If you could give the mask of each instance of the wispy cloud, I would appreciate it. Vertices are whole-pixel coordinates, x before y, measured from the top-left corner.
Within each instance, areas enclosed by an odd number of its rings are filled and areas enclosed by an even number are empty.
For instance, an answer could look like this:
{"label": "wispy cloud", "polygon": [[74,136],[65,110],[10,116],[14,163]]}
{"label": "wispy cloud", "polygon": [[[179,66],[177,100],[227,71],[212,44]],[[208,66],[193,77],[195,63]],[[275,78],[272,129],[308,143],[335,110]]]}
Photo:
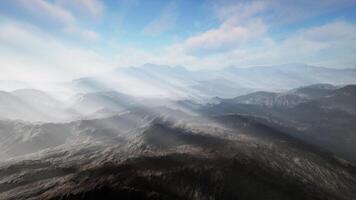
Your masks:
{"label": "wispy cloud", "polygon": [[[286,23],[285,19],[279,19],[280,17],[284,18],[288,18],[288,14],[278,8],[292,9],[286,2],[275,0],[268,1],[230,2],[226,4],[217,4],[213,6],[214,11],[221,24],[216,28],[212,28],[200,33],[187,38],[182,41],[170,46],[165,57],[170,57],[181,64],[193,67],[197,67],[201,66],[214,68],[223,67],[231,65],[240,66],[274,64],[293,62],[308,62],[312,64],[320,64],[331,67],[352,67],[356,66],[356,61],[352,56],[356,45],[354,29],[356,25],[351,22],[341,21],[328,22],[321,25],[301,29],[288,34],[282,39],[273,38],[267,31],[275,24],[268,22],[273,19],[279,23]],[[313,2],[306,4],[315,9],[315,13],[311,13],[310,7],[306,8],[305,2],[294,3],[297,10],[303,8],[308,12],[305,16],[326,12],[325,9],[331,6],[335,7],[330,9],[344,6],[340,2],[330,0],[321,3]],[[288,24],[296,20],[295,15],[292,19],[288,20]],[[344,4],[354,4],[350,1],[344,0]],[[329,58],[323,58],[323,54],[327,54]]]}
{"label": "wispy cloud", "polygon": [[79,12],[79,13],[87,15],[93,18],[97,18],[101,17],[105,9],[105,5],[104,5],[103,1],[99,0],[74,0],[76,1],[70,0],[56,0],[55,3],[60,6],[66,8],[75,12]]}
{"label": "wispy cloud", "polygon": [[240,24],[240,25],[245,23],[252,19],[250,18],[261,17],[257,14],[259,14],[264,11],[268,8],[268,1],[254,1],[250,2],[230,4],[222,4],[214,5],[213,10],[218,19],[225,23],[230,24],[236,24],[234,25]]}
{"label": "wispy cloud", "polygon": [[314,27],[303,29],[292,34],[282,40],[276,40],[267,35],[261,38],[259,43],[253,46],[249,46],[234,48],[229,51],[216,54],[213,56],[202,57],[195,59],[191,62],[191,66],[210,66],[213,68],[217,66],[228,66],[232,65],[237,66],[244,66],[274,64],[279,64],[303,61],[310,64],[320,65],[330,67],[338,67],[343,68],[356,66],[356,61],[353,57],[355,50],[356,38],[355,34],[356,24],[342,21],[336,21]]}
{"label": "wispy cloud", "polygon": [[264,19],[264,21],[270,25],[279,25],[300,22],[311,17],[320,15],[332,12],[339,9],[351,7],[356,5],[356,2],[353,0],[330,0],[316,1],[302,0],[296,1],[274,0],[264,0],[266,1],[258,0],[244,1],[226,0],[222,0],[217,2],[213,1],[212,10],[216,15],[219,19],[224,21],[228,19],[242,23],[244,21],[254,17],[260,17]]}
{"label": "wispy cloud", "polygon": [[[181,47],[186,47],[188,40],[196,37],[206,39],[204,42],[199,43],[195,46],[193,45],[189,48],[198,47],[201,49],[209,41],[204,34],[210,34],[211,29],[206,32],[188,39],[184,42],[173,45],[169,47],[163,52],[155,54],[136,49],[132,49],[127,55],[118,55],[119,60],[124,62],[126,66],[132,65],[139,65],[147,62],[171,65],[182,65],[192,69],[211,69],[222,68],[228,66],[238,66],[243,67],[257,65],[268,65],[301,62],[329,67],[343,68],[356,66],[356,61],[353,54],[356,50],[356,38],[355,34],[356,28],[356,24],[343,21],[335,21],[317,26],[302,29],[290,35],[282,40],[273,39],[267,34],[258,37],[258,43],[253,45],[235,45],[230,48],[223,51],[218,51],[214,53],[209,53],[204,56],[196,55],[186,51]],[[222,45],[228,43],[218,43],[218,35],[210,40],[217,43],[213,45]],[[212,45],[211,47],[218,47]]]}
{"label": "wispy cloud", "polygon": [[[356,6],[356,2],[351,0],[299,1],[268,0],[264,1],[236,1],[232,0],[210,1],[210,4],[202,5],[193,3],[186,5],[181,1],[164,2],[163,9],[147,24],[146,16],[135,12],[148,12],[145,2],[136,0],[101,1],[97,0],[14,0],[1,2],[0,11],[0,75],[24,78],[30,75],[34,79],[46,77],[38,74],[39,70],[50,77],[59,74],[63,77],[68,73],[68,78],[75,77],[89,73],[109,69],[115,66],[135,66],[147,63],[174,65],[183,65],[191,69],[206,68],[216,69],[232,65],[237,66],[244,66],[301,62],[332,67],[356,67],[356,60],[354,54],[356,50],[355,27],[354,19],[347,19],[342,11],[348,6]],[[163,42],[160,47],[149,48],[157,42]],[[195,30],[190,23],[202,23]],[[317,19],[311,22],[303,23],[304,19]],[[186,7],[193,5],[194,9],[190,10]],[[327,12],[335,12],[329,16]],[[199,6],[204,8],[198,11]],[[161,35],[165,41],[161,41]]]}
{"label": "wispy cloud", "polygon": [[228,50],[239,46],[256,39],[262,36],[266,33],[267,29],[266,25],[260,20],[256,20],[251,22],[244,26],[229,24],[231,23],[224,23],[218,28],[209,30],[205,32],[189,38],[183,43],[182,47],[187,53],[198,54],[206,54],[212,52]]}
{"label": "wispy cloud", "polygon": [[[11,18],[16,18],[31,24],[36,25],[43,28],[47,30],[54,30],[76,35],[85,39],[89,38],[89,32],[91,41],[94,37],[94,30],[82,26],[78,18],[74,13],[74,11],[69,9],[60,2],[55,1],[55,2],[43,0],[12,0],[4,3],[0,8],[0,12]],[[76,2],[74,5],[81,6],[83,10],[86,10],[94,15],[97,15],[101,13],[104,6],[99,2],[90,0],[86,1],[69,1],[72,2]],[[12,11],[16,9],[16,12]],[[95,35],[99,35],[96,32]]]}
{"label": "wispy cloud", "polygon": [[[23,13],[23,19],[33,20],[49,24],[64,26],[70,26],[74,24],[76,20],[72,13],[65,9],[61,7],[47,1],[41,0],[15,0],[5,3],[13,7]],[[8,12],[6,13],[10,15],[16,13],[10,13],[11,11],[4,10],[3,12]]]}
{"label": "wispy cloud", "polygon": [[82,33],[83,37],[87,40],[96,40],[100,37],[95,31],[89,30],[84,30]]}
{"label": "wispy cloud", "polygon": [[13,21],[2,22],[0,29],[0,74],[1,79],[29,80],[36,81],[40,81],[44,79],[49,80],[59,80],[75,78],[82,75],[93,73],[103,70],[110,70],[113,66],[107,58],[91,50],[55,38],[39,29],[30,25]]}
{"label": "wispy cloud", "polygon": [[157,18],[156,18],[144,27],[143,32],[144,33],[150,35],[157,35],[170,30],[174,28],[176,24],[177,16],[178,18],[177,8],[177,4],[173,1],[166,6]]}

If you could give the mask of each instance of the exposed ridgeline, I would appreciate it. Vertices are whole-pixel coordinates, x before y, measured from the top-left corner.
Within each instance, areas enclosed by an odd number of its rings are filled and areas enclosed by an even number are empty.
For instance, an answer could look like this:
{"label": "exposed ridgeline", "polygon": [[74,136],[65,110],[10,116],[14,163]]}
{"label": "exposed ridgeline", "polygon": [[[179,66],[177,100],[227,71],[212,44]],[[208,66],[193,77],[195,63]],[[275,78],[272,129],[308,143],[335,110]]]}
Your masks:
{"label": "exposed ridgeline", "polygon": [[[0,167],[0,198],[5,200],[14,199],[60,199],[64,200],[75,199],[151,199],[305,199],[352,199],[356,198],[355,179],[356,168],[346,162],[342,162],[332,157],[331,155],[260,122],[256,119],[238,115],[220,115],[206,119],[186,115],[184,119],[177,121],[176,115],[182,117],[182,113],[171,112],[163,116],[156,117],[138,128],[127,128],[128,132],[95,132],[92,142],[68,146],[62,146],[30,156],[26,160],[9,161]],[[99,128],[101,124],[94,121],[84,121],[79,126]],[[126,124],[125,118],[110,118],[116,123]]]}
{"label": "exposed ridgeline", "polygon": [[[356,169],[353,161],[355,138],[355,85],[337,87],[325,84],[317,84],[280,93],[258,92],[229,99],[215,98],[205,105],[188,99],[173,102],[155,101],[148,102],[149,106],[143,106],[139,102],[143,99],[135,99],[117,92],[99,92],[80,95],[76,101],[105,113],[115,111],[110,115],[105,117],[75,120],[61,123],[34,123],[6,120],[0,121],[0,157],[4,161],[0,163],[0,198],[5,200],[16,199],[66,200],[73,199],[242,199],[324,199],[347,200],[356,198]],[[121,113],[119,104],[126,104],[125,111]]]}
{"label": "exposed ridgeline", "polygon": [[[261,99],[255,99],[270,105],[283,103],[290,105],[308,100],[308,96],[289,94],[280,95],[275,93],[311,84],[324,83],[337,85],[356,84],[356,69],[332,69],[299,64],[242,68],[232,67],[213,71],[205,70],[191,71],[179,66],[175,67],[147,64],[139,67],[121,68],[100,75],[80,78],[63,84],[53,85],[66,91],[70,91],[75,96],[67,101],[59,100],[48,94],[58,95],[56,91],[42,91],[34,89],[24,83],[18,83],[14,81],[0,81],[0,88],[9,88],[8,85],[12,83],[18,88],[26,88],[10,92],[6,91],[0,91],[0,119],[20,120],[32,122],[65,122],[88,118],[95,118],[109,116],[126,110],[130,107],[138,105],[142,106],[165,104],[170,104],[169,100],[182,100],[187,99],[201,104],[214,97],[229,98],[244,95],[259,91],[264,91],[252,95],[260,95]],[[237,100],[242,102],[244,98],[250,99],[246,96]]]}
{"label": "exposed ridgeline", "polygon": [[233,113],[259,117],[269,124],[283,130],[290,135],[329,150],[346,159],[356,163],[355,151],[356,137],[355,133],[356,129],[356,85],[350,85],[342,87],[336,87],[331,85],[321,84],[294,89],[283,93],[257,92],[230,99],[219,99],[215,100],[214,104],[210,104],[203,107],[199,110],[205,115]]}

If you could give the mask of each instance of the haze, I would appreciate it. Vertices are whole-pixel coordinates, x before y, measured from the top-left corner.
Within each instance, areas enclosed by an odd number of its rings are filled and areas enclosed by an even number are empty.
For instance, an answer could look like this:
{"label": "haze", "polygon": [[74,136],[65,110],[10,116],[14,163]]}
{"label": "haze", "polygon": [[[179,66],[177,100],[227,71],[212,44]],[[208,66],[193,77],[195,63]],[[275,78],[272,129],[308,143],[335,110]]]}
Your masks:
{"label": "haze", "polygon": [[148,63],[175,66],[184,66],[190,70],[203,69],[219,69],[230,66],[239,67],[246,67],[260,65],[275,65],[291,63],[300,63],[333,68],[355,68],[355,35],[356,29],[354,9],[356,1],[350,0],[303,1],[290,2],[277,0],[259,1],[235,1],[231,0],[213,1],[160,1],[120,0],[114,1],[84,0],[77,1],[61,0],[15,0],[0,2],[0,80],[17,80],[34,82],[43,81],[66,81],[88,75],[109,71],[117,67],[139,66]]}
{"label": "haze", "polygon": [[163,200],[182,199],[205,200],[301,200],[356,200],[356,0],[293,1],[277,0],[150,0],[2,0],[0,4],[0,200],[91,200],[98,199]]}

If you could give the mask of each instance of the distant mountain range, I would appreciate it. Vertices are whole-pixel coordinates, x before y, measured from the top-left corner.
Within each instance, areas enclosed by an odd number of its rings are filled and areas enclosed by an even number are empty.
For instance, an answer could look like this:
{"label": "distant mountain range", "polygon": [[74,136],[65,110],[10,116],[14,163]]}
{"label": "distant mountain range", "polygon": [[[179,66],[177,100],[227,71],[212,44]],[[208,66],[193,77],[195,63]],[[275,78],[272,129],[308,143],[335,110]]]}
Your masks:
{"label": "distant mountain range", "polygon": [[[109,90],[117,90],[122,92],[126,91],[124,82],[120,80],[120,77],[128,78],[140,85],[143,84],[148,88],[153,88],[162,90],[164,94],[176,97],[189,97],[202,98],[218,96],[224,98],[230,98],[256,91],[274,91],[288,90],[299,87],[320,83],[326,83],[336,85],[344,85],[356,83],[356,69],[335,69],[318,67],[302,64],[296,64],[273,66],[267,66],[243,68],[239,68],[231,67],[214,71],[210,70],[189,71],[183,67],[173,67],[147,64],[140,67],[120,68],[102,76],[81,78],[73,81],[73,87],[80,91],[95,92]],[[135,95],[140,95],[140,93],[135,92]],[[111,77],[109,80],[105,77]]]}
{"label": "distant mountain range", "polygon": [[[134,111],[144,109],[143,116],[153,115],[160,116],[172,108],[176,114],[179,110],[190,115],[199,115],[203,118],[216,115],[237,114],[258,118],[260,122],[285,132],[291,136],[328,150],[351,161],[356,162],[353,152],[356,150],[353,144],[356,143],[356,138],[353,133],[356,129],[355,123],[356,119],[356,85],[340,86],[335,86],[328,84],[316,84],[290,90],[282,93],[264,92],[255,92],[229,99],[217,98],[202,103],[191,100],[180,100],[154,99],[140,98],[112,91],[104,92],[95,92],[84,94],[78,94],[67,107],[60,108],[57,102],[44,93],[36,90],[20,90],[9,93],[2,93],[2,112],[3,120],[18,118],[30,122],[35,121],[40,122],[41,117],[43,122],[52,121],[52,125],[48,126],[56,129],[41,131],[42,124],[47,127],[46,123],[40,123],[32,127],[31,123],[23,122],[9,122],[3,121],[2,127],[9,125],[10,129],[6,128],[7,132],[11,132],[14,142],[23,140],[18,138],[16,132],[17,130],[20,138],[29,135],[39,136],[41,145],[33,145],[36,151],[49,147],[64,144],[66,139],[61,139],[57,145],[51,143],[62,137],[63,121],[71,125],[66,128],[66,134],[72,134],[76,121],[85,120],[92,120],[117,116],[128,116]],[[13,143],[8,137],[7,143],[14,148],[20,144]],[[58,119],[58,113],[67,115],[65,120]],[[184,115],[175,118],[179,120],[188,118]],[[29,119],[23,114],[23,110],[27,111]],[[44,141],[48,135],[50,143]],[[21,152],[35,152],[27,149]],[[30,137],[30,141],[35,142],[34,138]],[[55,128],[57,123],[59,124],[59,128]],[[28,99],[25,104],[23,99]],[[44,112],[48,109],[52,112]],[[5,113],[9,111],[12,115]],[[41,116],[40,113],[47,113]]]}
{"label": "distant mountain range", "polygon": [[[179,99],[184,98],[193,99],[204,99],[214,97],[227,98],[231,98],[257,91],[279,92],[288,90],[299,87],[322,83],[336,85],[347,85],[356,83],[356,69],[336,69],[319,67],[303,64],[291,64],[271,66],[260,66],[243,68],[233,67],[224,68],[219,70],[198,70],[192,71],[180,66],[175,67],[151,64],[146,64],[138,67],[118,68],[109,72],[87,77],[82,77],[66,83],[59,83],[57,84],[75,93],[85,93],[115,91],[135,96],[161,98],[172,98]],[[0,81],[0,90],[7,91],[12,91],[18,89],[35,89],[28,83],[17,81]],[[37,89],[42,90],[46,87]]]}
{"label": "distant mountain range", "polygon": [[356,199],[356,134],[356,71],[352,69],[330,69],[299,64],[241,69],[232,67],[214,71],[189,71],[182,67],[171,67],[148,64],[140,67],[122,68],[96,76],[79,78],[63,85],[75,95],[60,100],[52,95],[54,91],[43,91],[31,88],[0,92],[0,199],[82,200],[95,199],[215,199],[325,200],[343,200]]}
{"label": "distant mountain range", "polygon": [[[338,158],[329,153],[292,136],[279,129],[262,122],[257,118],[238,114],[226,114],[210,116],[203,118],[175,110],[165,109],[155,109],[155,113],[146,109],[137,109],[130,113],[104,119],[86,120],[64,124],[44,124],[39,126],[14,124],[9,126],[16,126],[12,130],[21,130],[17,126],[28,126],[23,129],[26,133],[8,135],[9,150],[0,152],[21,153],[14,149],[21,146],[32,147],[44,146],[48,141],[57,142],[56,147],[48,148],[34,154],[14,159],[0,165],[0,199],[96,199],[105,197],[107,199],[223,199],[272,199],[276,200],[319,199],[345,200],[355,198],[356,167],[346,161]],[[21,149],[23,154],[34,149]]]}
{"label": "distant mountain range", "polygon": [[230,99],[221,99],[215,100],[213,104],[209,104],[201,108],[201,111],[208,115],[215,114],[222,114],[235,113],[257,117],[269,124],[281,128],[294,137],[300,138],[317,145],[323,148],[328,149],[356,163],[355,151],[356,137],[354,133],[356,130],[356,85],[350,85],[342,87],[336,87],[331,85],[319,84],[305,87],[298,88],[283,93],[257,92]]}

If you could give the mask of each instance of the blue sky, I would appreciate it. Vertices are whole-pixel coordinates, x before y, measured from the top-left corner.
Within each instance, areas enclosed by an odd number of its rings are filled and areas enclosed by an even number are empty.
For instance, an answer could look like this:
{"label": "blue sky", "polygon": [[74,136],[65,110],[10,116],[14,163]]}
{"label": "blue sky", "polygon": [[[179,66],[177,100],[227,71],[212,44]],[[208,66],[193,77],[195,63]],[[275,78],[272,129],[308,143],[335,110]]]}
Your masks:
{"label": "blue sky", "polygon": [[146,63],[164,64],[173,66],[181,65],[191,69],[217,69],[229,66],[245,67],[257,65],[271,65],[297,62],[336,68],[356,68],[356,0],[325,0],[317,1],[303,0],[299,1],[269,0],[261,1],[213,0],[91,0],[0,0],[0,79],[35,80],[58,80],[75,78],[89,74],[107,71],[117,67],[137,66]]}

